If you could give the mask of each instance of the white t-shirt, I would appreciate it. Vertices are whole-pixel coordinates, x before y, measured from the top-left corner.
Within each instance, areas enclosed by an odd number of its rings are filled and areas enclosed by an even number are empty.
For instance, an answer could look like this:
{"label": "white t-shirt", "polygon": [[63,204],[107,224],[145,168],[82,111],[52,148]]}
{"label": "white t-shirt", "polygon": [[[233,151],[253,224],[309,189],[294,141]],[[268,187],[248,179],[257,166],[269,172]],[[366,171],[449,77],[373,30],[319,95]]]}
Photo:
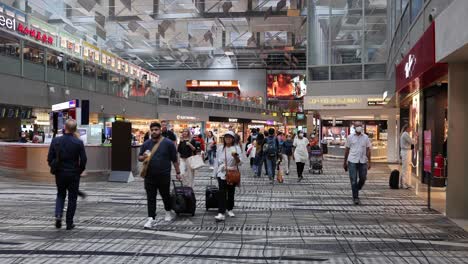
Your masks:
{"label": "white t-shirt", "polygon": [[364,164],[368,162],[367,153],[367,148],[371,148],[372,146],[370,141],[367,135],[363,133],[362,132],[359,136],[356,134],[350,135],[347,139],[345,146],[345,147],[350,149],[348,158],[348,162],[355,163],[360,163]]}
{"label": "white t-shirt", "polygon": [[308,161],[308,155],[307,146],[309,143],[308,139],[304,137],[301,139],[298,138],[300,137],[295,137],[294,141],[293,142],[293,146],[295,147],[294,156],[296,162],[300,162],[305,163]]}
{"label": "white t-shirt", "polygon": [[[242,164],[242,152],[241,148],[237,145],[226,148],[226,152],[223,147],[225,146],[218,147],[216,157],[214,164],[214,170],[213,172],[215,177],[219,177],[220,179],[225,180],[226,172],[226,163],[228,169],[234,169]],[[234,151],[239,154],[239,159],[241,159],[241,161],[237,166],[235,160],[232,154]]]}

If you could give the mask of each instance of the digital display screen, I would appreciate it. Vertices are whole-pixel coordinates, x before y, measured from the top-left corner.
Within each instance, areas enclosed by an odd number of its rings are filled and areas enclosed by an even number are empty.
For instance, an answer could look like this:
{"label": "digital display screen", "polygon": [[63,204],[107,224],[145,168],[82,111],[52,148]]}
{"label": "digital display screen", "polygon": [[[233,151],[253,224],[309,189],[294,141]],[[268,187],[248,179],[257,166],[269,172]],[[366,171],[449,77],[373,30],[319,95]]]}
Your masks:
{"label": "digital display screen", "polygon": [[269,100],[299,100],[303,98],[307,91],[306,84],[306,80],[305,75],[297,74],[291,74],[282,73],[278,74],[267,74],[267,96]]}

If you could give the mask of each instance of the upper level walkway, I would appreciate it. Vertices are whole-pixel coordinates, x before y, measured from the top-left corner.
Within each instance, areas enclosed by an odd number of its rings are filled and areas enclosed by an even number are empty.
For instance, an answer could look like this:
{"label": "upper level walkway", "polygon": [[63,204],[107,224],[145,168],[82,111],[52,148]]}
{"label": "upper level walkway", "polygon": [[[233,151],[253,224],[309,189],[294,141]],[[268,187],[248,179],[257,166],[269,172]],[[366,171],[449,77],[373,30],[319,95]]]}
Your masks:
{"label": "upper level walkway", "polygon": [[215,210],[205,211],[205,186],[209,183],[208,168],[197,172],[195,187],[198,204],[195,217],[181,217],[170,223],[163,223],[162,202],[158,199],[158,226],[153,230],[142,230],[146,215],[146,198],[141,178],[129,184],[83,181],[80,188],[88,193],[88,198],[79,201],[76,219],[77,228],[72,231],[56,230],[53,225],[55,186],[0,178],[0,263],[342,263],[367,263],[372,264],[389,263],[468,263],[468,234],[441,214],[426,209],[425,203],[408,190],[389,190],[388,185],[389,168],[383,164],[376,164],[369,173],[369,178],[361,193],[361,206],[352,205],[349,178],[341,169],[340,162],[326,160],[323,175],[306,174],[303,182],[297,183],[294,169],[284,183],[271,185],[266,178],[253,178],[246,164],[241,168],[243,175],[242,186],[236,190],[235,217],[220,223],[214,222]]}

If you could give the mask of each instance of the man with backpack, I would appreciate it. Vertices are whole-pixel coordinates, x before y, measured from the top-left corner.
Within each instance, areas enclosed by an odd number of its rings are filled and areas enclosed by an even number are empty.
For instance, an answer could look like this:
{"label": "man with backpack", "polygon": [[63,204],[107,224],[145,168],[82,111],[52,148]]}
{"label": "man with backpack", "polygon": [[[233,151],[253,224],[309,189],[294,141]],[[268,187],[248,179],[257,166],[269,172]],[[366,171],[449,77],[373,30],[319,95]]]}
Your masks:
{"label": "man with backpack", "polygon": [[280,146],[278,140],[275,135],[275,129],[271,127],[268,131],[268,136],[265,140],[264,144],[263,145],[263,151],[266,164],[267,168],[267,173],[271,181],[274,182],[275,178],[275,174],[276,166],[278,160],[278,156],[281,160],[282,158],[280,154]]}

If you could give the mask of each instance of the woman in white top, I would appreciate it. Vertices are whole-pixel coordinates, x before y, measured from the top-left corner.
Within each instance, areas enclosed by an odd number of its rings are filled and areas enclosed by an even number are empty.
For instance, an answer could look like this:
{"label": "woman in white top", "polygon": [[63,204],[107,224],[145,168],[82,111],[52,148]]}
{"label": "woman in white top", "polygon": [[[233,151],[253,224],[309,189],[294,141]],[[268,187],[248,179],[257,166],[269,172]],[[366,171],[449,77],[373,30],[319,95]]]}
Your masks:
{"label": "woman in white top", "polygon": [[228,131],[224,136],[224,142],[223,146],[218,148],[216,158],[214,164],[214,176],[217,177],[219,186],[218,199],[218,215],[214,218],[218,221],[225,221],[226,208],[228,216],[233,217],[236,215],[232,212],[234,205],[235,186],[227,184],[226,179],[226,173],[227,169],[232,170],[237,169],[241,162],[240,156],[241,150],[240,146],[234,143],[235,139],[235,135],[233,131]]}
{"label": "woman in white top", "polygon": [[309,156],[308,155],[307,147],[309,143],[308,139],[304,137],[303,131],[299,131],[297,137],[296,136],[293,143],[294,151],[294,156],[293,156],[296,163],[298,175],[298,182],[300,182],[303,178],[303,173],[305,165],[308,160]]}
{"label": "woman in white top", "polygon": [[414,142],[409,133],[410,133],[412,128],[406,124],[402,130],[403,132],[400,138],[400,152],[402,163],[402,171],[400,181],[400,188],[410,188],[411,177],[412,153],[412,145]]}

